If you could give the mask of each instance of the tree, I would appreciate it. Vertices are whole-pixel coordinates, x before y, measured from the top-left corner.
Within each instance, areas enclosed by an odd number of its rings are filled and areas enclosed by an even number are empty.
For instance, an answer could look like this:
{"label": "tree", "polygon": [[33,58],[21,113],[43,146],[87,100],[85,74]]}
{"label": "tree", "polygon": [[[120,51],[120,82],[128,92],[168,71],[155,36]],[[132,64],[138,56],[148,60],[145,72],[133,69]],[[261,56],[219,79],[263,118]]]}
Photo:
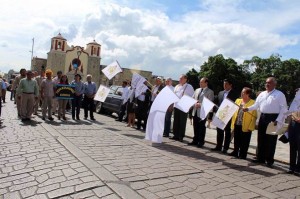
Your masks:
{"label": "tree", "polygon": [[200,73],[201,77],[208,77],[210,83],[210,87],[217,93],[222,90],[223,90],[223,80],[225,79],[229,79],[233,82],[233,86],[239,91],[241,91],[244,86],[250,85],[250,74],[246,65],[238,65],[236,61],[231,58],[224,59],[223,55],[219,54],[219,55],[209,57],[207,62],[204,63],[201,67]]}
{"label": "tree", "polygon": [[197,72],[194,68],[192,69],[186,73],[186,74],[188,78],[189,84],[191,84],[192,85],[194,89],[199,88],[199,72]]}

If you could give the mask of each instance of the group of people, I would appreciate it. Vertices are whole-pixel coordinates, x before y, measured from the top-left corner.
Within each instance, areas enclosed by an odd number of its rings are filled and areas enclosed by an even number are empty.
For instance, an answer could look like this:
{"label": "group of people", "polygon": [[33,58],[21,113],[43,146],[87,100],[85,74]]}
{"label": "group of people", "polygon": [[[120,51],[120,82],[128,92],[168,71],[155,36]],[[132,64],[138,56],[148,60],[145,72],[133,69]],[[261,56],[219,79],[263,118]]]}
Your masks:
{"label": "group of people", "polygon": [[[253,162],[264,164],[269,167],[273,166],[278,135],[271,135],[266,133],[268,125],[272,121],[276,126],[283,108],[287,106],[285,95],[280,91],[276,89],[277,80],[273,77],[267,77],[265,84],[265,91],[261,92],[255,100],[250,98],[253,96],[252,89],[247,87],[243,88],[240,94],[234,89],[233,82],[228,79],[223,80],[223,86],[224,90],[219,92],[215,97],[214,91],[208,88],[209,80],[205,77],[201,78],[199,82],[199,87],[195,90],[188,82],[187,76],[183,74],[179,79],[179,84],[173,87],[171,78],[166,78],[165,83],[161,77],[157,77],[153,86],[147,81],[144,82],[145,86],[143,91],[137,97],[135,90],[128,81],[123,81],[122,85],[123,90],[120,94],[123,100],[118,116],[117,121],[123,121],[126,114],[127,127],[136,127],[137,130],[146,129],[148,113],[156,97],[164,87],[168,87],[180,98],[186,95],[194,98],[197,102],[193,105],[187,114],[178,108],[174,104],[170,105],[166,111],[163,136],[178,141],[182,142],[185,136],[187,120],[189,118],[193,126],[193,130],[194,134],[193,139],[188,145],[194,145],[201,148],[205,145],[206,126],[207,118],[200,118],[200,111],[204,97],[214,102],[217,106],[209,114],[208,120],[222,103],[224,99],[228,99],[236,103],[239,107],[223,130],[217,127],[216,146],[210,150],[221,152],[237,158],[246,159],[252,133],[257,128],[258,130],[256,156]],[[36,114],[40,103],[42,104],[42,119],[45,120],[48,112],[48,119],[53,120],[52,114],[58,109],[58,119],[66,120],[66,107],[70,100],[66,99],[60,99],[55,97],[56,89],[57,85],[69,85],[68,77],[60,71],[57,72],[57,76],[53,78],[52,70],[42,71],[39,77],[32,72],[21,68],[20,75],[15,78],[12,88],[12,91],[16,93],[16,101],[18,114],[22,121],[30,120],[32,113]],[[84,117],[86,120],[90,111],[90,120],[95,120],[93,115],[94,109],[94,98],[97,91],[91,75],[87,75],[85,84],[81,80],[81,76],[77,73],[70,84],[75,86],[75,92],[74,97],[71,101],[72,115],[72,120],[80,120],[79,116],[82,100],[84,101]],[[290,146],[290,169],[288,173],[300,174],[300,110],[294,113],[293,112],[288,130]],[[229,146],[233,136],[234,138],[234,148],[232,152],[228,154]],[[174,115],[173,128],[173,136],[170,137],[172,115]],[[1,105],[0,107],[0,117],[1,115]]]}
{"label": "group of people", "polygon": [[[223,86],[224,90],[219,92],[215,97],[214,91],[208,88],[209,79],[205,77],[201,78],[199,84],[199,88],[195,90],[188,82],[187,75],[181,75],[179,79],[179,84],[173,87],[171,78],[166,78],[165,84],[160,77],[156,77],[156,83],[153,87],[148,86],[148,89],[139,96],[134,96],[133,88],[131,88],[125,80],[123,83],[124,90],[122,94],[123,101],[118,120],[122,121],[126,108],[128,113],[128,126],[134,126],[134,120],[130,114],[135,113],[137,120],[137,129],[141,129],[141,120],[144,120],[143,129],[146,128],[147,115],[156,96],[165,86],[169,86],[179,98],[185,95],[192,97],[197,101],[191,108],[187,114],[172,104],[166,111],[165,122],[165,126],[163,136],[174,140],[182,142],[185,136],[187,120],[189,118],[193,126],[194,135],[192,141],[187,145],[194,145],[201,148],[205,145],[206,125],[207,119],[212,119],[213,112],[216,112],[218,108],[226,98],[236,103],[240,107],[223,129],[217,128],[216,145],[211,151],[218,151],[231,156],[246,160],[250,143],[252,133],[256,128],[258,129],[256,157],[252,161],[256,163],[264,164],[268,167],[273,167],[275,153],[278,135],[266,134],[268,124],[273,121],[276,126],[279,120],[282,109],[287,106],[285,95],[280,91],[276,89],[277,80],[273,77],[266,78],[265,87],[266,90],[260,93],[255,100],[250,97],[254,96],[251,88],[244,87],[240,94],[235,90],[232,81],[228,79],[223,80]],[[300,170],[300,109],[298,113],[293,113],[288,131],[290,135],[290,168],[289,173],[295,173],[299,176]],[[208,114],[208,118],[200,118],[200,110],[204,97],[218,105]],[[174,114],[173,129],[173,136],[169,137],[172,113]],[[229,148],[232,138],[234,139],[234,147],[232,152],[228,153]],[[136,109],[132,108],[136,103]]]}
{"label": "group of people", "polygon": [[[63,74],[62,71],[58,71],[56,76],[53,78],[53,72],[49,69],[40,71],[42,72],[38,76],[36,72],[24,69],[21,69],[19,75],[15,77],[12,87],[12,92],[14,92],[16,96],[15,100],[16,100],[18,116],[23,121],[27,121],[31,120],[32,114],[37,115],[39,107],[41,107],[43,120],[47,119],[51,121],[55,119],[51,116],[57,114],[57,118],[60,120],[67,120],[66,113],[67,105],[71,106],[72,110],[72,120],[80,120],[80,110],[82,101],[83,99],[84,111],[84,119],[88,119],[88,112],[90,112],[90,119],[95,120],[93,115],[94,109],[94,97],[97,91],[96,84],[92,80],[92,75],[87,74],[86,82],[81,82],[81,74],[75,74],[74,79],[70,84],[67,75]],[[72,99],[60,98],[56,96],[56,90],[58,85],[72,85],[75,91]]]}

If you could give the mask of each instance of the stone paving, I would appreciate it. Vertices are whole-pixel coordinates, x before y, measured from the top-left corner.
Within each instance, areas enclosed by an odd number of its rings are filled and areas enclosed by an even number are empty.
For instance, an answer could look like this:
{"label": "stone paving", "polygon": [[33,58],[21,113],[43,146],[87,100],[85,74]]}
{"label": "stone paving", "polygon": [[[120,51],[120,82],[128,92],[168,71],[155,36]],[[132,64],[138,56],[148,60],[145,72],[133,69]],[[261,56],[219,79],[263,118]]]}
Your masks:
{"label": "stone paving", "polygon": [[204,148],[191,147],[186,144],[190,139],[186,137],[183,143],[165,139],[162,144],[152,144],[144,139],[144,132],[125,127],[125,123],[116,122],[113,117],[95,114],[96,121],[85,120],[75,121],[71,120],[65,121],[60,121],[55,118],[54,122],[44,121],[38,115],[30,122],[22,123],[17,117],[15,105],[9,100],[2,108],[3,127],[0,128],[0,198],[77,198],[127,198],[131,199],[140,198],[244,198],[300,198],[300,177],[286,174],[288,165],[276,162],[274,168],[268,168],[263,165],[255,164],[248,160],[242,160],[208,150],[214,145],[206,143]]}

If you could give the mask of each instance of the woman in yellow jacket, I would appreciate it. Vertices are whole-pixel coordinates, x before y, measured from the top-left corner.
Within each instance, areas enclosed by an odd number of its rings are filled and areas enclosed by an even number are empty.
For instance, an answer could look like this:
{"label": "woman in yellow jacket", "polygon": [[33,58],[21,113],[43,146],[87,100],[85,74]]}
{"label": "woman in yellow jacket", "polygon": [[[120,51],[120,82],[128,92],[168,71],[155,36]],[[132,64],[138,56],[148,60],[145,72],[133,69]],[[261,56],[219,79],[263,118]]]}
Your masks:
{"label": "woman in yellow jacket", "polygon": [[255,101],[250,98],[252,91],[250,88],[244,87],[241,93],[241,98],[238,99],[234,102],[241,107],[240,108],[232,117],[231,129],[233,130],[234,134],[234,149],[232,153],[229,155],[234,156],[242,159],[246,159],[251,137],[252,132],[255,128],[257,113],[256,111],[243,112],[243,108],[249,107],[249,106],[253,105]]}

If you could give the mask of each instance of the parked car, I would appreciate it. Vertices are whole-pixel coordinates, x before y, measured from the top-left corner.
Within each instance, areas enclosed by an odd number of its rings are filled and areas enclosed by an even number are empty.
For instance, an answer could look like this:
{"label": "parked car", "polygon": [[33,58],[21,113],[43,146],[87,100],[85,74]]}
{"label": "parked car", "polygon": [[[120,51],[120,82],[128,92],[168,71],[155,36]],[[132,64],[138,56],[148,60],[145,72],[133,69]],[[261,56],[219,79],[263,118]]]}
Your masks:
{"label": "parked car", "polygon": [[103,102],[95,101],[95,111],[98,113],[104,113],[109,114],[116,113],[118,114],[123,101],[121,98],[121,97],[123,90],[122,86],[119,86],[113,85],[110,87],[110,91],[105,101]]}

